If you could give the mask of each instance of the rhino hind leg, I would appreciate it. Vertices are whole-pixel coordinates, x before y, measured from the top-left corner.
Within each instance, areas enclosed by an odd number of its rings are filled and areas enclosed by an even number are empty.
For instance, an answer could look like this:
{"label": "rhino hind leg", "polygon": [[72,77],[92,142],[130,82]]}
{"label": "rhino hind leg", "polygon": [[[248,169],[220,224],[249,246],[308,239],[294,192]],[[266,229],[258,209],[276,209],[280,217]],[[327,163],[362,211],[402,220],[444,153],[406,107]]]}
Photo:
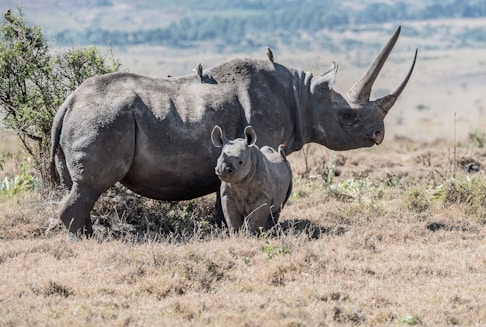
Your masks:
{"label": "rhino hind leg", "polygon": [[70,192],[62,201],[59,212],[59,216],[64,225],[68,228],[69,234],[73,237],[78,237],[82,235],[90,236],[93,232],[92,225],[90,217],[90,213],[99,195],[79,187],[78,183],[74,183],[71,188]]}
{"label": "rhino hind leg", "polygon": [[277,223],[280,215],[281,209],[271,213],[269,206],[265,205],[258,208],[260,209],[255,210],[252,214],[248,216],[248,227],[251,232],[257,234],[257,235],[264,231],[267,231],[274,227]]}
{"label": "rhino hind leg", "polygon": [[[87,125],[83,128],[77,128],[71,133],[66,133],[64,144],[68,145],[64,149],[65,160],[59,151],[56,162],[58,171],[62,174],[64,165],[65,179],[72,184],[70,192],[62,201],[59,212],[59,217],[68,229],[71,236],[91,235],[93,231],[90,213],[100,195],[126,176],[131,167],[135,150],[134,146],[135,140],[133,115],[129,109],[125,111],[119,111],[117,116],[108,124],[96,129],[89,125],[90,121],[81,121]],[[88,138],[89,134],[96,136]]]}
{"label": "rhino hind leg", "polygon": [[[85,176],[73,181],[70,192],[62,201],[59,212],[59,217],[67,228],[71,236],[77,237],[81,235],[90,236],[93,232],[92,223],[90,217],[90,213],[101,194],[107,190],[117,182],[120,181],[127,172],[129,168],[129,162],[125,162],[124,167],[119,166],[115,168],[113,166],[101,168],[101,167],[94,165],[85,166]],[[97,179],[92,177],[97,175]]]}
{"label": "rhino hind leg", "polygon": [[215,222],[218,227],[221,228],[223,227],[223,224],[227,226],[228,226],[225,219],[221,201],[221,193],[218,187],[218,190],[216,194],[215,207]]}
{"label": "rhino hind leg", "polygon": [[[98,178],[94,181],[90,178],[85,178],[89,181],[82,179],[73,182],[70,192],[62,201],[59,212],[59,217],[67,228],[71,236],[77,237],[81,235],[89,236],[93,233],[92,224],[90,217],[90,213],[101,194],[107,190],[117,182],[121,180],[123,175],[128,171],[128,165],[123,169],[114,169],[110,171],[106,170],[100,170],[98,174],[104,178]],[[87,173],[86,176],[95,176],[95,173]]]}
{"label": "rhino hind leg", "polygon": [[91,223],[90,213],[101,194],[107,190],[122,178],[127,173],[129,166],[127,162],[124,167],[114,167],[109,165],[101,167],[98,165],[88,164],[84,164],[84,176],[78,173],[73,175],[79,177],[73,181],[71,189],[68,195],[62,201],[59,212],[59,217],[64,224],[68,229],[70,235],[76,238],[82,235],[89,236],[93,233],[92,222]]}

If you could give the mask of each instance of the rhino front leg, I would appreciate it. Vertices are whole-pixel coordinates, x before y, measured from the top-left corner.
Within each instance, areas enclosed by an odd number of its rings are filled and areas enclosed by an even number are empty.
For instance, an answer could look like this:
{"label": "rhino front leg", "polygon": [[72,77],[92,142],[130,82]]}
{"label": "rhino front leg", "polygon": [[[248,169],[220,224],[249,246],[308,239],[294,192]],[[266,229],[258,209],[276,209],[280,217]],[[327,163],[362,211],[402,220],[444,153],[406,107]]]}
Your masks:
{"label": "rhino front leg", "polygon": [[235,204],[233,199],[226,195],[223,195],[221,198],[222,209],[227,226],[231,230],[240,230],[242,227],[244,222],[244,218],[237,208]]}

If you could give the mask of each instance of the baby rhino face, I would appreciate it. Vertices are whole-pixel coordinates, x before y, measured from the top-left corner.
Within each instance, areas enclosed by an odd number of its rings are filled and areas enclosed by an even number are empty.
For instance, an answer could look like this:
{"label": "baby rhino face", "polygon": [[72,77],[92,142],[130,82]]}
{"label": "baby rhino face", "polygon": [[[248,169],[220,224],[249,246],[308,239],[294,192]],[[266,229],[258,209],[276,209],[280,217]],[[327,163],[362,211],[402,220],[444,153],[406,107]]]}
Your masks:
{"label": "baby rhino face", "polygon": [[234,183],[240,181],[248,175],[251,169],[251,152],[244,139],[236,139],[233,141],[228,141],[223,147],[222,152],[217,162],[215,169],[216,174],[223,182]]}
{"label": "baby rhino face", "polygon": [[232,141],[225,138],[221,129],[219,126],[215,126],[212,132],[211,137],[213,144],[217,147],[221,147],[222,151],[217,161],[215,172],[218,177],[223,181],[229,183],[236,183],[241,181],[248,176],[252,168],[252,148],[255,144],[256,140],[256,136],[251,126],[245,127],[245,138],[238,138]]}

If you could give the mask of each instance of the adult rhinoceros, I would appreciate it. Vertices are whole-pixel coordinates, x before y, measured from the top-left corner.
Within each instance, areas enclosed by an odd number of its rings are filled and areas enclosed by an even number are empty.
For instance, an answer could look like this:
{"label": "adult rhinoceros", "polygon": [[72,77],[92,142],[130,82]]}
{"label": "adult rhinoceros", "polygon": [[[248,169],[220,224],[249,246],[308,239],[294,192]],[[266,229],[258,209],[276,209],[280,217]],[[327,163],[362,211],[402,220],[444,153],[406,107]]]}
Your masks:
{"label": "adult rhinoceros", "polygon": [[399,36],[400,26],[361,79],[343,96],[330,89],[338,66],[333,65],[324,75],[318,76],[266,60],[244,59],[230,60],[204,71],[202,79],[195,74],[174,78],[155,79],[123,72],[92,77],[83,82],[65,101],[54,118],[51,139],[51,173],[57,181],[56,167],[62,184],[70,188],[70,193],[64,198],[59,211],[60,218],[71,233],[92,233],[90,213],[99,196],[118,181],[140,195],[161,200],[181,200],[190,199],[217,191],[220,182],[213,171],[220,151],[211,145],[211,130],[216,125],[222,126],[228,138],[239,138],[246,125],[252,125],[259,136],[257,144],[275,147],[286,143],[288,154],[301,149],[305,143],[314,142],[335,150],[345,150],[371,146],[382,142],[384,135],[384,117],[406,85],[414,67],[417,51],[409,72],[396,89],[386,96],[373,101],[369,100],[372,85]]}

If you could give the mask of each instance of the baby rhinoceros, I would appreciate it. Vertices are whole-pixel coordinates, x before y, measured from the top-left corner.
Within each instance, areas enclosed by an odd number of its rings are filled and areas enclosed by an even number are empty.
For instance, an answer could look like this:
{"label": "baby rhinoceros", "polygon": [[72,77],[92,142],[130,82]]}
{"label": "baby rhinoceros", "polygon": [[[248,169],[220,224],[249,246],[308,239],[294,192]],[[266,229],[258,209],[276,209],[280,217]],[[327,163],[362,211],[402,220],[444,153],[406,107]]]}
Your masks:
{"label": "baby rhinoceros", "polygon": [[222,148],[222,152],[217,161],[215,172],[222,182],[220,187],[222,208],[225,220],[229,228],[233,230],[238,230],[244,227],[255,233],[271,228],[278,220],[280,212],[290,195],[292,188],[292,171],[282,146],[276,151],[271,147],[265,146],[260,149],[255,143],[257,138],[255,132],[251,126],[247,126],[244,130],[245,138],[239,138],[232,140],[226,139],[221,128],[216,125],[211,134],[212,143],[217,147]]}

